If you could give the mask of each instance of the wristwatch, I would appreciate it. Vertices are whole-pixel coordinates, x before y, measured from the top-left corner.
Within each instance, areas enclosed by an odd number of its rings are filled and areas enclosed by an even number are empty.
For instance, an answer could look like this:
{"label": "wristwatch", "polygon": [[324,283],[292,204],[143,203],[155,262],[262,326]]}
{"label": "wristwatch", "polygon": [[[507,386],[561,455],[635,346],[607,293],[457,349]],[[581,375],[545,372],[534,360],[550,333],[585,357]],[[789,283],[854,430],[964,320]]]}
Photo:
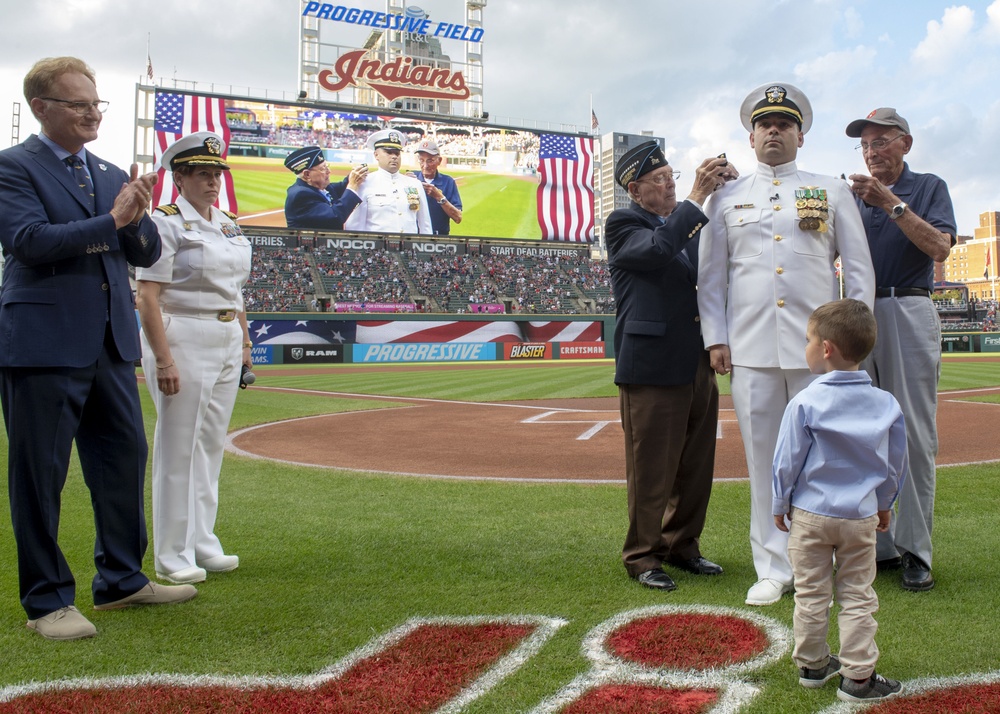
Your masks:
{"label": "wristwatch", "polygon": [[447,199],[444,197],[441,198],[441,199],[436,202],[440,205],[441,205],[445,203]]}
{"label": "wristwatch", "polygon": [[901,202],[894,206],[889,214],[889,218],[894,221],[903,215],[903,214],[907,208],[907,204],[905,202]]}

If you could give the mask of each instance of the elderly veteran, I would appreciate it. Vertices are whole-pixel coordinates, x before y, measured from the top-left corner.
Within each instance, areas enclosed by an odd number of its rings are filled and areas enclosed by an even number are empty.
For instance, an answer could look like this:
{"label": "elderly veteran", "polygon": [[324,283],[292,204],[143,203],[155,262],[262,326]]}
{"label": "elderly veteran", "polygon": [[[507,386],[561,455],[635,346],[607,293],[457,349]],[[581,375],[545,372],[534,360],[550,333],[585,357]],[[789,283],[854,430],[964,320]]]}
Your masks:
{"label": "elderly veteran", "polygon": [[357,193],[368,172],[367,166],[363,165],[354,168],[344,179],[337,183],[330,183],[330,169],[325,160],[323,149],[318,146],[308,146],[293,151],[284,161],[285,166],[297,176],[296,180],[287,190],[285,205],[285,217],[288,228],[316,230],[343,230],[345,221],[361,200]]}
{"label": "elderly veteran", "polygon": [[360,189],[361,202],[345,223],[345,229],[353,231],[368,231],[399,234],[432,234],[428,200],[421,182],[411,176],[401,173],[402,149],[406,142],[405,137],[397,130],[387,129],[371,134],[366,145],[373,153],[380,170],[370,175]]}
{"label": "elderly veteran", "polygon": [[425,138],[419,142],[414,152],[421,169],[413,175],[420,181],[429,200],[429,208],[432,227],[434,235],[450,235],[451,220],[458,224],[462,222],[462,201],[454,178],[438,171],[442,159],[436,140],[429,138]]}
{"label": "elderly veteran", "polygon": [[715,371],[731,375],[732,397],[745,448],[751,487],[750,541],[758,580],[747,592],[746,605],[771,605],[792,589],[793,579],[787,551],[787,534],[776,529],[772,515],[772,464],[779,427],[787,402],[813,379],[802,349],[809,317],[815,308],[842,296],[834,262],[839,254],[846,277],[846,295],[871,305],[875,288],[871,260],[861,218],[845,180],[805,172],[796,167],[797,154],[812,123],[812,108],[805,94],[791,84],[770,83],[754,89],[743,102],[739,115],[759,164],[754,172],[726,185],[712,196],[705,211],[711,222],[703,233],[700,254],[698,299],[704,337]]}
{"label": "elderly veteran", "polygon": [[698,237],[707,219],[700,206],[717,186],[738,175],[724,158],[706,159],[696,171],[695,184],[686,201],[676,202],[675,174],[656,141],[649,141],[627,152],[616,165],[615,178],[633,200],[629,208],[612,211],[605,224],[610,271],[617,307],[614,343],[621,418],[625,437],[625,459],[629,523],[621,558],[629,575],[646,587],[671,591],[677,586],[662,566],[665,562],[681,570],[700,575],[722,574],[722,568],[702,557],[699,546],[712,486],[718,410],[718,390],[701,337],[697,300]]}
{"label": "elderly veteran", "polygon": [[239,386],[242,366],[251,366],[251,347],[242,294],[251,267],[251,247],[232,214],[216,209],[223,171],[230,170],[224,158],[226,148],[220,135],[200,131],[177,140],[163,152],[161,163],[170,167],[179,195],[176,203],[160,206],[152,213],[164,246],[159,260],[152,267],[136,269],[137,303],[142,326],[143,368],[148,389],[157,412],[152,459],[154,565],[157,576],[174,584],[205,581],[207,572],[225,572],[239,567],[239,557],[225,552],[214,531],[218,507],[218,487],[226,434]]}
{"label": "elderly veteran", "polygon": [[936,421],[938,380],[941,366],[940,322],[932,302],[934,263],[945,261],[955,240],[957,228],[947,184],[936,175],[912,173],[904,159],[914,143],[907,121],[892,108],[882,107],[847,125],[846,135],[862,140],[858,146],[871,175],[855,174],[850,176],[869,242],[876,277],[875,314],[878,327],[876,346],[863,365],[875,385],[893,394],[901,405],[906,423],[910,476],[904,483],[889,531],[877,535],[877,562],[882,569],[902,568],[902,587],[913,592],[932,589],[932,527],[936,479],[935,460],[938,448]]}

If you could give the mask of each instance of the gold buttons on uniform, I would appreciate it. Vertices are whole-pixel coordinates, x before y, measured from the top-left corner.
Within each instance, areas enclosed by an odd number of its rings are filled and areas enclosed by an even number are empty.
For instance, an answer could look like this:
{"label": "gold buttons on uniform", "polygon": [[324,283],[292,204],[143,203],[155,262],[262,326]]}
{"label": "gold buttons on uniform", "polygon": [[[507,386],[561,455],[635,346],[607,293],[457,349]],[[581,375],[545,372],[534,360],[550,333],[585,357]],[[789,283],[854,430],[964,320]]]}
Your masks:
{"label": "gold buttons on uniform", "polygon": [[774,241],[779,241],[779,242],[784,238],[780,235],[775,235],[774,239],[776,240]]}
{"label": "gold buttons on uniform", "polygon": [[785,304],[785,302],[782,298],[777,301],[777,305],[779,308],[783,308]]}
{"label": "gold buttons on uniform", "polygon": [[782,209],[781,205],[775,205],[774,208],[775,211],[779,211]]}
{"label": "gold buttons on uniform", "polygon": [[772,182],[775,186],[781,185],[781,181],[778,179],[773,179]]}
{"label": "gold buttons on uniform", "polygon": [[779,266],[780,267],[776,268],[776,273],[780,275],[783,274],[784,270],[783,268]]}

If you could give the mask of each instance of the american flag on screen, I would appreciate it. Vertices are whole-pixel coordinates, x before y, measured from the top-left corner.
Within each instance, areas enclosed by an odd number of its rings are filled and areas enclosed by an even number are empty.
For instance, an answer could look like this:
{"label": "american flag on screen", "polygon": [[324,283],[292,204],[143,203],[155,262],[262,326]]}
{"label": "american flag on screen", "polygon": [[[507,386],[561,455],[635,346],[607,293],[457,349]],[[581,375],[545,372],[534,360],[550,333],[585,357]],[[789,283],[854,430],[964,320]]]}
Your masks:
{"label": "american flag on screen", "polygon": [[[154,132],[154,160],[158,170],[159,180],[154,190],[152,202],[154,206],[174,202],[178,194],[173,183],[172,174],[167,168],[159,167],[160,156],[167,147],[182,136],[201,131],[212,131],[223,137],[227,150],[223,155],[224,159],[228,151],[230,133],[225,114],[225,99],[157,91],[155,97]],[[237,202],[231,172],[223,171],[223,180],[217,205],[221,209],[237,213]]]}
{"label": "american flag on screen", "polygon": [[539,163],[540,183],[537,194],[537,214],[543,240],[562,240],[578,242],[591,242],[594,238],[593,140],[588,137],[576,137],[561,135],[540,135]]}

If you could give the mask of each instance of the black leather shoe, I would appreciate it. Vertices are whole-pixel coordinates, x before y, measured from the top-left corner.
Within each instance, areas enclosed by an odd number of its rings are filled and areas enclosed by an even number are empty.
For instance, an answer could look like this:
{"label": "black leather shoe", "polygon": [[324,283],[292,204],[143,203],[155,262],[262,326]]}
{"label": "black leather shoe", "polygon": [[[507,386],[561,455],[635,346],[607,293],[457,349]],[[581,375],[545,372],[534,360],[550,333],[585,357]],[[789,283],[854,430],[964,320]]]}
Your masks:
{"label": "black leather shoe", "polygon": [[723,573],[722,567],[709,561],[701,556],[688,559],[669,559],[669,564],[682,570],[698,575],[718,575]]}
{"label": "black leather shoe", "polygon": [[929,568],[918,558],[906,552],[902,557],[902,565],[903,569],[902,582],[903,589],[917,592],[931,590],[934,586],[934,581]]}
{"label": "black leather shoe", "polygon": [[665,571],[659,568],[640,573],[636,578],[642,585],[649,588],[667,591],[671,591],[676,589],[676,584]]}
{"label": "black leather shoe", "polygon": [[876,568],[877,572],[883,572],[899,570],[902,566],[902,558],[899,556],[876,561]]}

